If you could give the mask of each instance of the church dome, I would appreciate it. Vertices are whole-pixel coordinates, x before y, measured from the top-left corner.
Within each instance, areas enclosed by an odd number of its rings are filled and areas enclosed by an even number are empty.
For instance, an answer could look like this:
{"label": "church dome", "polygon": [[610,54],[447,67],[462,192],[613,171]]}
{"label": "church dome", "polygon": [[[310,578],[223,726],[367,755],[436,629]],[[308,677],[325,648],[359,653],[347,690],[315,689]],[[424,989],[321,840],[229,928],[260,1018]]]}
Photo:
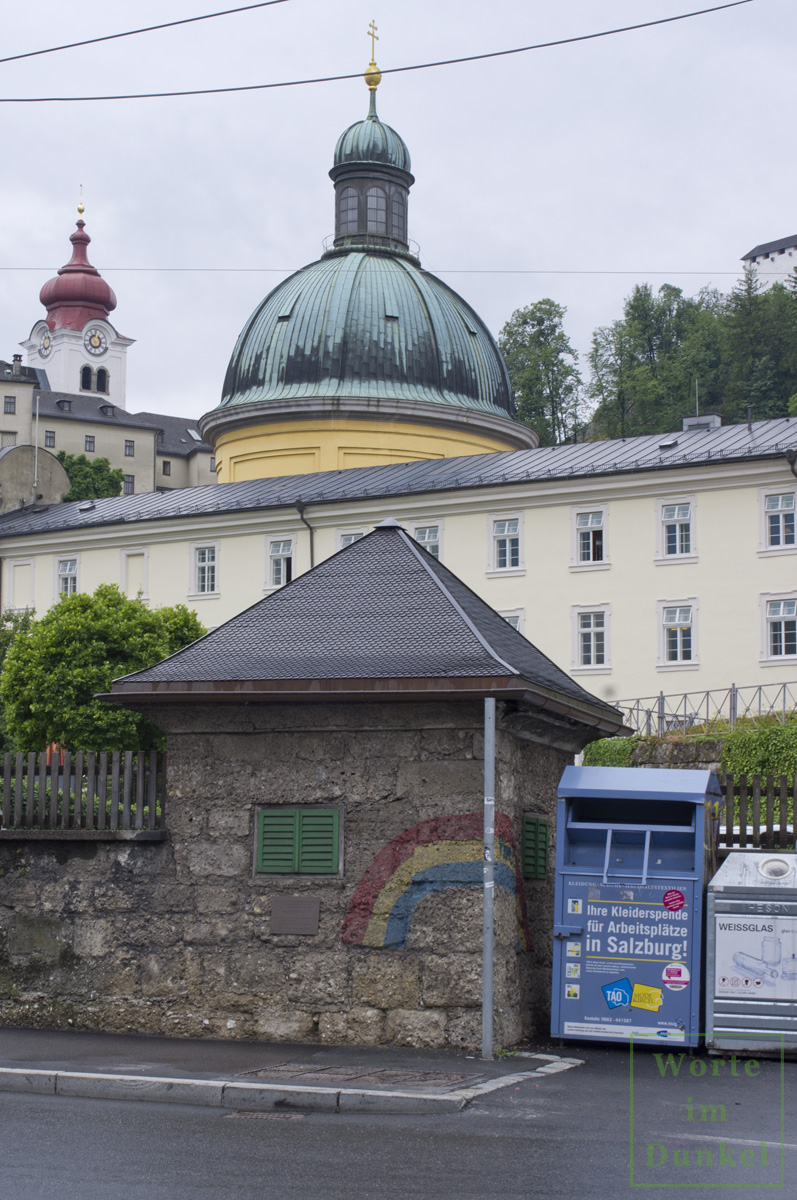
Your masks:
{"label": "church dome", "polygon": [[335,191],[335,237],[326,254],[277,285],[262,301],[243,328],[229,362],[219,406],[200,418],[200,431],[215,450],[217,476],[221,482],[423,459],[454,457],[538,445],[537,434],[516,419],[509,378],[495,340],[474,310],[442,280],[425,270],[410,249],[408,233],[408,196],[413,183],[408,149],[397,133],[377,117],[375,91],[381,77],[373,59],[365,78],[371,92],[368,117],[350,126],[338,140],[331,175]]}
{"label": "church dome", "polygon": [[476,410],[506,418],[515,415],[506,368],[491,334],[473,309],[440,279],[421,269],[410,255],[353,249],[331,252],[281,283],[265,298],[246,325],[231,356],[220,408],[314,398],[327,403],[350,397],[427,403]]}
{"label": "church dome", "polygon": [[117,303],[115,293],[90,263],[87,256],[87,247],[91,239],[85,231],[85,223],[81,218],[77,223],[77,230],[69,237],[74,249],[70,261],[58,271],[57,276],[45,283],[40,292],[40,300],[47,310],[47,323],[51,330],[62,328],[82,330],[86,323],[93,319],[107,320]]}

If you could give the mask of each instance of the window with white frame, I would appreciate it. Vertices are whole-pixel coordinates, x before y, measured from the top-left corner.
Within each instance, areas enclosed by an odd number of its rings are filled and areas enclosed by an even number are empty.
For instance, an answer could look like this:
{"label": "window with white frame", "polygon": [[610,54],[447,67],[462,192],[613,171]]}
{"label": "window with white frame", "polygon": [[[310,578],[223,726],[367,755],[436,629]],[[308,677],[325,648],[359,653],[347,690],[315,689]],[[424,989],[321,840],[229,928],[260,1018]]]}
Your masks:
{"label": "window with white frame", "polygon": [[663,659],[665,663],[691,663],[693,659],[693,609],[691,605],[667,605],[662,608],[663,642]]}
{"label": "window with white frame", "polygon": [[290,583],[293,577],[293,538],[288,538],[270,540],[269,545],[268,568],[268,586],[272,588],[278,588]]}
{"label": "window with white frame", "polygon": [[364,537],[364,531],[358,531],[354,532],[344,533],[339,535],[339,545],[341,549],[348,546]]}
{"label": "window with white frame", "polygon": [[662,549],[664,557],[692,555],[692,507],[689,502],[674,504],[663,504],[661,509],[662,531]]}
{"label": "window with white frame", "polygon": [[603,561],[603,511],[598,511],[578,513],[576,521],[578,534],[578,562],[583,563],[599,562]]}
{"label": "window with white frame", "polygon": [[218,590],[218,549],[215,543],[195,546],[193,550],[194,595],[203,595],[216,594]]}
{"label": "window with white frame", "polygon": [[765,546],[769,549],[780,549],[797,545],[795,537],[795,492],[782,493],[766,495],[764,499],[765,519],[766,517]]}
{"label": "window with white frame", "polygon": [[436,525],[430,525],[416,526],[414,530],[414,539],[428,551],[436,559],[440,559],[440,526]]}
{"label": "window with white frame", "polygon": [[797,598],[767,599],[766,604],[766,622],[767,658],[778,659],[797,656]]}
{"label": "window with white frame", "polygon": [[76,557],[58,559],[57,568],[57,578],[58,582],[57,589],[59,595],[71,596],[77,592],[77,579],[78,565]]}
{"label": "window with white frame", "polygon": [[492,522],[491,543],[492,541],[491,569],[496,572],[520,571],[522,568],[520,526],[520,517],[493,517]]}
{"label": "window with white frame", "polygon": [[610,670],[609,647],[609,617],[610,613],[608,604],[593,606],[574,606],[572,610],[573,624],[573,671],[593,671],[604,672]]}
{"label": "window with white frame", "polygon": [[595,506],[571,508],[571,551],[570,570],[587,570],[602,569],[610,567],[607,540],[608,506]]}

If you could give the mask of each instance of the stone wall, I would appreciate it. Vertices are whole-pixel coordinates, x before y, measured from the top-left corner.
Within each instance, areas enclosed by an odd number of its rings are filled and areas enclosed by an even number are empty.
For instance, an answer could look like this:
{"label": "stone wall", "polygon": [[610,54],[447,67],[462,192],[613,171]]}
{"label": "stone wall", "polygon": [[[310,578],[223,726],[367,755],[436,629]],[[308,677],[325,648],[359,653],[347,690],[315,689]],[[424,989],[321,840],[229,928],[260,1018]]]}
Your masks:
{"label": "stone wall", "polygon": [[[481,957],[481,824],[483,773],[482,705],[468,703],[263,706],[224,705],[159,708],[150,712],[167,731],[169,745],[168,840],[162,843],[0,842],[0,1021],[6,1025],[85,1028],[178,1035],[474,1048],[480,1045]],[[546,882],[521,884],[522,898],[507,886],[496,887],[495,1042],[507,1046],[536,1029],[546,1031],[549,1000],[554,869]],[[339,807],[343,829],[343,867],[339,877],[256,875],[253,868],[256,809],[283,804]],[[499,705],[497,744],[497,820],[505,885],[519,848],[522,811],[550,817],[553,843],[556,787],[569,755],[502,729]],[[365,876],[375,908],[399,884],[408,846],[417,848],[419,867],[432,862],[440,887],[423,895],[412,911],[403,945],[380,945],[376,921],[358,941],[341,940],[352,901]],[[317,935],[271,934],[271,901],[285,895],[320,899],[320,921]]]}
{"label": "stone wall", "polygon": [[653,737],[640,739],[635,745],[630,765],[634,766],[682,769],[705,769],[719,773],[723,749],[723,739],[704,738],[696,739],[670,737],[660,738]]}

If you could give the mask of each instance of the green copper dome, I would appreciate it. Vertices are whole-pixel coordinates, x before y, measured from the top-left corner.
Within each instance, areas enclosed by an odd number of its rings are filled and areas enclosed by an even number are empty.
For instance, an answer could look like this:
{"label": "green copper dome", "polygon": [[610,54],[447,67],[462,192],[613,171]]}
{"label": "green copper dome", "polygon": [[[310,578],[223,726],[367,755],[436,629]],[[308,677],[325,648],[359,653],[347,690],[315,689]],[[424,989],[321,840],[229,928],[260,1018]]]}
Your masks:
{"label": "green copper dome", "polygon": [[422,270],[413,257],[387,251],[350,249],[332,251],[279,284],[260,304],[241,333],[228,366],[220,408],[254,404],[283,404],[290,400],[313,399],[331,403],[348,397],[426,403],[476,410],[505,418],[515,416],[506,368],[491,334],[468,304],[436,276]]}
{"label": "green copper dome", "polygon": [[333,168],[346,164],[379,164],[396,168],[409,174],[411,170],[410,154],[406,145],[398,133],[379,119],[376,110],[374,89],[371,93],[369,116],[364,120],[354,123],[341,135],[336,145]]}

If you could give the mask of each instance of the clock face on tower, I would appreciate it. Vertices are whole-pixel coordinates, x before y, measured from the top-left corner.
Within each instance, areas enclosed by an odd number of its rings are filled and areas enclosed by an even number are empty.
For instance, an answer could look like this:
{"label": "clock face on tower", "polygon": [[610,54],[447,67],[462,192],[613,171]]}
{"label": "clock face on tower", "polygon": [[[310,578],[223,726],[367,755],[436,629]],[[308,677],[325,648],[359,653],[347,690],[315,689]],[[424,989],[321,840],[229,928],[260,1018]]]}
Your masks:
{"label": "clock face on tower", "polygon": [[97,356],[104,354],[108,347],[107,339],[105,333],[98,327],[92,326],[85,331],[84,338],[84,345],[87,351],[91,354]]}
{"label": "clock face on tower", "polygon": [[50,354],[52,347],[52,337],[49,330],[45,330],[40,339],[38,351],[40,357],[45,358]]}

